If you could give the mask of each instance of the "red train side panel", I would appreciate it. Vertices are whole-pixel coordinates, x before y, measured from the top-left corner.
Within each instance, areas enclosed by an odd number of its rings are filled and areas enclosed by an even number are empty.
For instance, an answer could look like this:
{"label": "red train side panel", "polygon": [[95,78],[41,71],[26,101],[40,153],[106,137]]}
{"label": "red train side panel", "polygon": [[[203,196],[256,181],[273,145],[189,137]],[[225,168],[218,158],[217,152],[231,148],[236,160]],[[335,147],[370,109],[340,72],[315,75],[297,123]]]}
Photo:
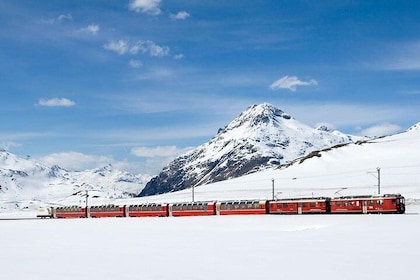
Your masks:
{"label": "red train side panel", "polygon": [[381,196],[353,196],[334,198],[331,199],[331,213],[365,213],[363,214],[372,213],[394,213],[401,214],[405,213],[405,200],[403,196],[399,195],[386,194]]}
{"label": "red train side panel", "polygon": [[268,213],[271,214],[314,214],[329,213],[329,198],[320,197],[322,198],[313,198],[291,199],[286,199],[271,201],[268,202]]}
{"label": "red train side panel", "polygon": [[169,216],[204,216],[215,215],[216,213],[216,209],[215,202],[191,202],[187,203],[178,203],[170,204],[169,207]]}
{"label": "red train side panel", "polygon": [[217,202],[216,206],[217,210],[216,211],[218,215],[250,215],[267,214],[268,201],[248,200],[250,201],[244,200],[246,201],[229,201]]}
{"label": "red train side panel", "polygon": [[86,216],[86,208],[77,206],[66,206],[64,207],[60,207],[54,208],[53,212],[54,214],[52,215],[56,218],[85,218]]}
{"label": "red train side panel", "polygon": [[89,213],[90,217],[94,218],[109,217],[125,217],[125,207],[123,206],[107,205],[103,205],[101,206],[94,206],[89,208]]}
{"label": "red train side panel", "polygon": [[132,205],[128,206],[127,211],[127,216],[132,217],[166,217],[169,215],[168,212],[168,205],[166,204],[161,204],[151,203],[153,204],[148,204]]}

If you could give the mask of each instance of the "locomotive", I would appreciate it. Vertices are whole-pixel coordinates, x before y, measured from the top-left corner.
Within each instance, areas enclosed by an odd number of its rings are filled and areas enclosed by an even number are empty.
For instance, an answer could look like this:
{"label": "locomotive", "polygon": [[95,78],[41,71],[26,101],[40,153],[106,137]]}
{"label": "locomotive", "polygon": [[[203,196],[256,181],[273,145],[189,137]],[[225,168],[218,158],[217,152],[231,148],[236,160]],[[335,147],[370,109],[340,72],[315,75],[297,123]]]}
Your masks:
{"label": "locomotive", "polygon": [[386,194],[382,195],[375,195],[345,196],[332,198],[328,197],[304,198],[294,198],[271,200],[249,200],[215,201],[208,201],[177,203],[147,203],[135,205],[106,205],[85,207],[77,206],[71,206],[40,208],[37,217],[42,218],[91,218],[114,217],[166,217],[189,216],[237,215],[291,214],[369,214],[373,213],[380,214],[390,213],[395,214],[401,214],[405,213],[405,198],[399,194]]}

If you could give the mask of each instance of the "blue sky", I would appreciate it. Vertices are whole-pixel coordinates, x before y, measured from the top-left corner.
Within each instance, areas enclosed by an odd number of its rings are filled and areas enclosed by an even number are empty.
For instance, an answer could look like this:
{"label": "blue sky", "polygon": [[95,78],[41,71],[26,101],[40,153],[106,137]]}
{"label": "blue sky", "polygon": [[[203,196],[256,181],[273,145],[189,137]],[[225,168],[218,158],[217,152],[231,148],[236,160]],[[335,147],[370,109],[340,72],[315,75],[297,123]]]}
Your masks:
{"label": "blue sky", "polygon": [[57,164],[72,170],[92,168],[109,163],[132,172],[155,174],[172,158],[189,149],[207,141],[251,104],[268,102],[290,114],[300,121],[314,127],[322,123],[346,133],[361,135],[381,135],[402,131],[420,121],[420,3],[416,1],[245,1],[140,0],[110,1],[91,0],[81,1],[29,1],[1,0],[0,5],[0,85],[1,99],[0,146],[23,157],[29,155],[50,165]]}

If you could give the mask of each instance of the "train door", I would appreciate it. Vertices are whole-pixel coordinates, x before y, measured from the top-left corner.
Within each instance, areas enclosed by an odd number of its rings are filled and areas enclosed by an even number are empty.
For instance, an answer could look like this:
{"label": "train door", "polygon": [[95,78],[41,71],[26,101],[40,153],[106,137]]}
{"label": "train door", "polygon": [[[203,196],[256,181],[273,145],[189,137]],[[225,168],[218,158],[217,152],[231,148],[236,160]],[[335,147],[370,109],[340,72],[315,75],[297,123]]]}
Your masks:
{"label": "train door", "polygon": [[216,202],[215,206],[216,208],[216,215],[220,215],[221,205],[221,203],[220,202]]}
{"label": "train door", "polygon": [[363,214],[367,214],[368,210],[367,203],[367,201],[362,201],[362,210]]}
{"label": "train door", "polygon": [[173,216],[172,212],[173,214],[173,204],[169,204],[168,207],[168,216],[172,217]]}
{"label": "train door", "polygon": [[298,214],[301,215],[302,213],[302,203],[299,202],[297,206],[298,206]]}

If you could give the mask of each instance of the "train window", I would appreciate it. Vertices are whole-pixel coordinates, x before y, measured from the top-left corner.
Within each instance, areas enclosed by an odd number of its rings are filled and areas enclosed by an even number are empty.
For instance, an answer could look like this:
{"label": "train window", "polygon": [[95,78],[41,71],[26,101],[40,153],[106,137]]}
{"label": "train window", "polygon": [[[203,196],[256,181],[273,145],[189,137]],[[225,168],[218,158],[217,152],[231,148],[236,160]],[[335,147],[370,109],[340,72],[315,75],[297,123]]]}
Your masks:
{"label": "train window", "polygon": [[383,200],[377,200],[377,204],[379,205],[383,205]]}
{"label": "train window", "polygon": [[302,207],[306,208],[307,207],[307,203],[302,203]]}
{"label": "train window", "polygon": [[374,205],[374,201],[373,200],[369,200],[368,203],[369,206],[373,206]]}
{"label": "train window", "polygon": [[311,202],[310,205],[310,207],[316,207],[316,203],[315,202]]}

